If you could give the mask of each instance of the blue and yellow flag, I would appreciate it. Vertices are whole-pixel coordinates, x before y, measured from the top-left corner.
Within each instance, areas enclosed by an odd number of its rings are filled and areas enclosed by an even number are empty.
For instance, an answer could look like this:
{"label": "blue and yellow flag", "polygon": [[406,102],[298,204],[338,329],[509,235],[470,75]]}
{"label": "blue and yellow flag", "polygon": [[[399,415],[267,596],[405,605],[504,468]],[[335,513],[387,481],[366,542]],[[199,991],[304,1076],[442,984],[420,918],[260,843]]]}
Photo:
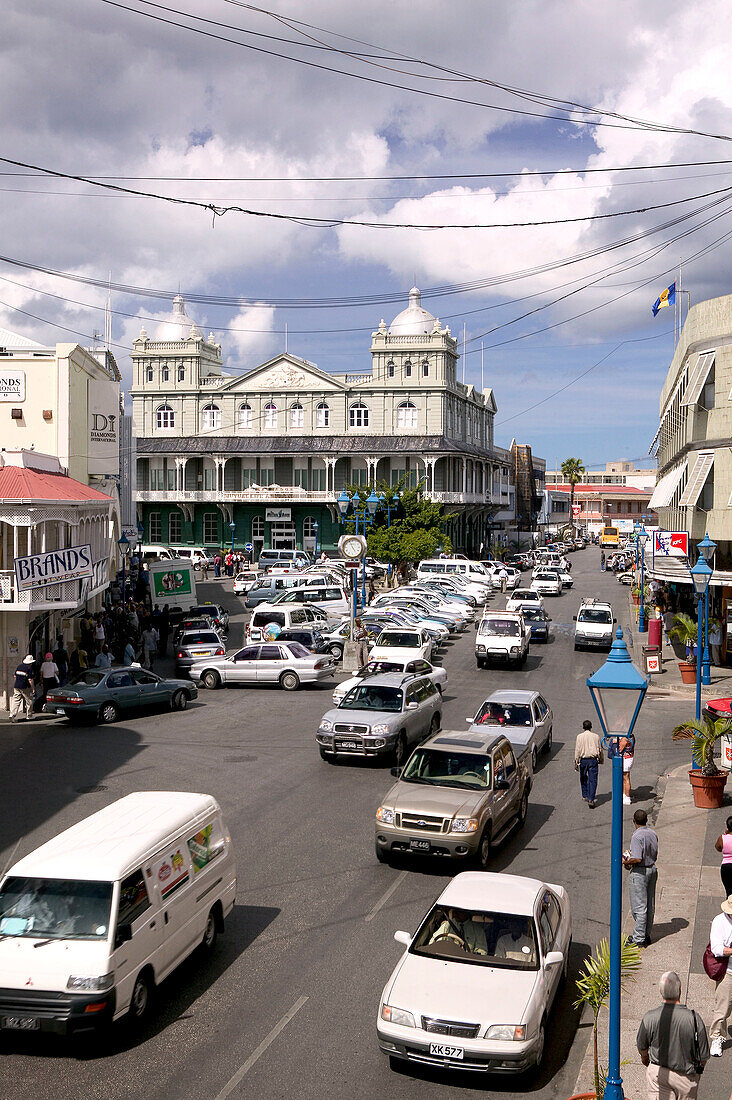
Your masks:
{"label": "blue and yellow flag", "polygon": [[652,307],[654,318],[661,309],[667,307],[675,303],[676,284],[674,282],[661,293]]}

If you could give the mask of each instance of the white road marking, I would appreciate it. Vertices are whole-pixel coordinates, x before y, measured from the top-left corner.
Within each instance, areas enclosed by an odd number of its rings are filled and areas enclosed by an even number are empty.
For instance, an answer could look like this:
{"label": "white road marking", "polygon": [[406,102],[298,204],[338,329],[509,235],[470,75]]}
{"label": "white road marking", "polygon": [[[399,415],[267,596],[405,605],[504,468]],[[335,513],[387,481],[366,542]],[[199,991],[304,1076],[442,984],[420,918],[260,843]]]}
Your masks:
{"label": "white road marking", "polygon": [[270,1032],[224,1087],[217,1095],[215,1100],[224,1100],[228,1097],[258,1060],[307,1001],[309,997],[301,996]]}
{"label": "white road marking", "polygon": [[379,900],[365,918],[365,922],[371,922],[381,909],[391,897],[404,879],[407,877],[408,873],[405,869],[400,874],[385,893]]}

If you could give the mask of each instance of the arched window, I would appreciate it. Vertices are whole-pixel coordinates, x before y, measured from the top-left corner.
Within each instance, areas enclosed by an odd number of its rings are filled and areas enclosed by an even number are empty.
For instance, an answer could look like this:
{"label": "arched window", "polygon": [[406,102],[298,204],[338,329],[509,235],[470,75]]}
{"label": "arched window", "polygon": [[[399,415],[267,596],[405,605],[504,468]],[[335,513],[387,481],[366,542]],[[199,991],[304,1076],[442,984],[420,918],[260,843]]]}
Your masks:
{"label": "arched window", "polygon": [[291,428],[302,428],[304,424],[304,410],[302,404],[295,402],[290,405],[289,414],[289,422]]}
{"label": "arched window", "polygon": [[252,409],[248,402],[244,402],[239,407],[237,424],[239,430],[244,430],[252,428]]}
{"label": "arched window", "polygon": [[167,365],[164,365],[161,372],[162,381],[166,382],[169,381],[169,369]]}
{"label": "arched window", "polygon": [[369,423],[369,409],[364,403],[359,401],[351,405],[349,411],[349,424],[351,428],[355,428],[368,427]]}
{"label": "arched window", "polygon": [[315,520],[313,516],[305,516],[303,519],[303,537],[308,538],[315,539],[316,535]]}
{"label": "arched window", "polygon": [[177,377],[178,381],[185,381],[185,370],[184,365],[180,364],[177,370]]}
{"label": "arched window", "polygon": [[411,401],[407,400],[399,404],[397,408],[397,429],[415,429],[417,426],[417,408]]}
{"label": "arched window", "polygon": [[155,414],[156,418],[156,428],[159,429],[175,428],[175,414],[172,408],[169,404],[165,403],[158,407]]}
{"label": "arched window", "polygon": [[392,360],[387,363],[387,377],[393,378],[395,374],[395,365]]}
{"label": "arched window", "polygon": [[251,528],[252,538],[264,538],[265,530],[265,522],[262,516],[254,516],[252,519]]}
{"label": "arched window", "polygon": [[428,361],[423,361],[422,366],[422,373],[423,377],[429,377],[429,365]]}
{"label": "arched window", "polygon": [[213,403],[208,403],[202,410],[202,421],[201,426],[203,431],[220,429],[221,424],[221,415],[219,407]]}
{"label": "arched window", "polygon": [[321,401],[316,408],[316,427],[321,428],[325,428],[329,426],[330,412],[327,402]]}
{"label": "arched window", "polygon": [[154,377],[153,370],[152,366],[148,366],[146,369],[146,382],[152,382]]}
{"label": "arched window", "polygon": [[278,410],[276,404],[269,402],[264,407],[264,414],[263,427],[266,429],[276,429],[278,426]]}
{"label": "arched window", "polygon": [[412,365],[410,361],[406,361],[404,367],[404,371],[405,377],[411,377],[412,373]]}

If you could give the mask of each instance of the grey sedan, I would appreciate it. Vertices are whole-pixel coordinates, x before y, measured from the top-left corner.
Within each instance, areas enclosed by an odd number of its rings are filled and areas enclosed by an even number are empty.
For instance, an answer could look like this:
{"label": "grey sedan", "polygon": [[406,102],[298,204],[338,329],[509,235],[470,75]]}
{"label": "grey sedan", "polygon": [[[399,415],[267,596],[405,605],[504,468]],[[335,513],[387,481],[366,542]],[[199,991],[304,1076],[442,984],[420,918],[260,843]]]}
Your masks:
{"label": "grey sedan", "polygon": [[334,657],[328,655],[311,653],[297,642],[287,642],[280,644],[251,644],[228,656],[224,655],[196,662],[190,669],[191,679],[209,689],[214,689],[223,685],[240,684],[277,683],[285,690],[295,690],[303,683],[310,683],[332,678],[335,667]]}
{"label": "grey sedan", "polygon": [[182,633],[175,644],[176,671],[180,673],[187,673],[195,662],[206,657],[212,657],[225,656],[225,647],[218,633],[212,630],[193,630]]}
{"label": "grey sedan", "polygon": [[518,759],[530,758],[532,773],[536,770],[539,751],[549,754],[551,750],[553,731],[553,713],[545,700],[537,691],[509,689],[494,691],[481,706],[474,718],[469,718],[471,732],[485,732],[490,727],[497,727],[508,738]]}

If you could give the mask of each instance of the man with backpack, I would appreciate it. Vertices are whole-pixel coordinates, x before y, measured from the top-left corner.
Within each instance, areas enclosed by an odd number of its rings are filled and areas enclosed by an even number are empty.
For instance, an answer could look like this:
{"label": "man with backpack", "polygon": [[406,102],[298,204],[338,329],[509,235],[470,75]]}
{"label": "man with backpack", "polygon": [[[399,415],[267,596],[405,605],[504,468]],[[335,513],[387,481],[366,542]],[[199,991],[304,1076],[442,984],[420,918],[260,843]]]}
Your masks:
{"label": "man with backpack", "polygon": [[[712,1056],[718,1057],[722,1056],[724,1043],[728,1036],[728,1024],[732,1011],[732,969],[729,964],[729,959],[732,954],[732,895],[720,904],[722,912],[712,921],[710,936],[709,951],[718,964],[714,971],[720,976],[715,978],[716,983],[715,996],[715,1015],[710,1027],[710,1052]],[[727,965],[722,973],[722,967],[726,961]],[[707,961],[705,956],[705,969],[707,969]]]}
{"label": "man with backpack", "polygon": [[658,985],[663,1004],[647,1011],[643,1017],[637,1035],[637,1046],[641,1060],[646,1069],[647,1093],[649,1100],[692,1100],[696,1098],[699,1079],[709,1055],[708,1037],[704,1023],[695,1011],[680,1004],[681,982],[677,973],[670,971],[662,975]]}

